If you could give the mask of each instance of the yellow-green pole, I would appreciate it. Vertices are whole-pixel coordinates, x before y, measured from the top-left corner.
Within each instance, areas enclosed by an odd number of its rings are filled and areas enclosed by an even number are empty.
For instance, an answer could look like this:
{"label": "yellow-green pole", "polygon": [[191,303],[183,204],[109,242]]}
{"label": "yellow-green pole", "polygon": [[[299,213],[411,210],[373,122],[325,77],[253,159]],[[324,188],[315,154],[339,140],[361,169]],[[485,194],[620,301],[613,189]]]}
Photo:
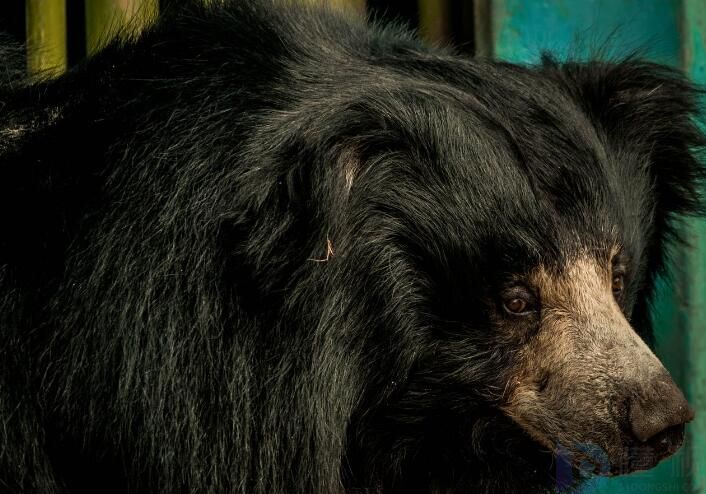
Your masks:
{"label": "yellow-green pole", "polygon": [[29,74],[41,77],[50,77],[58,75],[65,71],[67,66],[66,31],[66,9],[65,0],[26,0],[27,61],[27,68]]}
{"label": "yellow-green pole", "polygon": [[158,10],[158,0],[87,0],[85,4],[86,30],[86,38],[88,54],[90,55],[98,51],[104,46],[118,33],[123,36],[132,36],[137,34],[156,17]]}
{"label": "yellow-green pole", "polygon": [[361,13],[365,13],[366,4],[366,0],[330,0],[331,4],[339,8],[348,8],[352,9],[357,12]]}

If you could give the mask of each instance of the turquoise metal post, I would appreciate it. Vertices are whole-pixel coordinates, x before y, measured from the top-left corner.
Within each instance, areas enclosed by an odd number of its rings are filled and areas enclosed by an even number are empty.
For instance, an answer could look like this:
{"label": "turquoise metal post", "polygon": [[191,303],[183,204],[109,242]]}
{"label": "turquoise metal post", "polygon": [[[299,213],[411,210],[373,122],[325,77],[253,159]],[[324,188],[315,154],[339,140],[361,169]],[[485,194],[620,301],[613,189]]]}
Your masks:
{"label": "turquoise metal post", "polygon": [[[703,38],[706,33],[706,15],[702,0],[493,0],[490,23],[492,49],[496,58],[525,63],[536,62],[544,49],[561,58],[621,57],[636,52],[652,60],[676,66],[682,64],[682,21],[685,35],[692,37],[686,60],[693,74],[704,68],[706,57]],[[656,351],[676,380],[686,390],[703,416],[706,409],[704,393],[706,373],[706,360],[700,356],[706,354],[706,334],[695,327],[706,322],[706,290],[703,285],[706,278],[706,227],[701,223],[692,223],[688,231],[695,245],[693,250],[675,252],[677,269],[672,269],[673,281],[660,280],[653,315],[657,344]],[[610,479],[600,478],[590,481],[581,492],[594,494],[637,492],[688,493],[692,486],[706,488],[706,478],[703,471],[706,460],[706,445],[704,441],[706,416],[692,426],[689,443],[678,454],[649,471]]]}
{"label": "turquoise metal post", "polygon": [[[691,455],[691,482],[692,492],[702,494],[706,493],[706,299],[706,220],[691,220],[686,227],[688,246],[683,254],[685,270],[684,289],[686,297],[686,315],[684,322],[689,339],[688,349],[690,377],[687,384],[688,397],[697,411],[697,415],[690,428],[689,444]],[[696,82],[706,86],[706,7],[703,0],[684,0],[682,12],[683,60],[685,69]]]}

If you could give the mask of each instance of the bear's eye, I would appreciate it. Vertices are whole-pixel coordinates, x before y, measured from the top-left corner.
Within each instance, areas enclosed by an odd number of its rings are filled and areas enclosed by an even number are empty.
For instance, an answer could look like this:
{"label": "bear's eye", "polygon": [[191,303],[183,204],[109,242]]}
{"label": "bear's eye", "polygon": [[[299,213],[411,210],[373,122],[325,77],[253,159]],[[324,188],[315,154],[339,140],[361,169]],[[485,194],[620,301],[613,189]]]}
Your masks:
{"label": "bear's eye", "polygon": [[510,300],[505,303],[505,306],[508,311],[512,313],[520,313],[525,312],[527,305],[526,301],[519,298],[515,298]]}
{"label": "bear's eye", "polygon": [[618,272],[613,274],[612,282],[611,287],[612,285],[612,292],[616,298],[620,298],[624,290],[625,284],[625,277],[624,273]]}
{"label": "bear's eye", "polygon": [[515,287],[502,294],[503,302],[503,307],[506,312],[515,315],[526,315],[534,311],[535,307],[535,300],[532,294],[528,290],[523,287]]}

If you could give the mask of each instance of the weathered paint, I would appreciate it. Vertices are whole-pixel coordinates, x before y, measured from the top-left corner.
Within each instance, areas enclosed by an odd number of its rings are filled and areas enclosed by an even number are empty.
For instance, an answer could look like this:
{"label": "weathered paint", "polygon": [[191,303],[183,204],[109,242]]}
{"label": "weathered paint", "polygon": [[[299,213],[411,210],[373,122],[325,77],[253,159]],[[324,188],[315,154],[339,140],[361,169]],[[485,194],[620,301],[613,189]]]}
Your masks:
{"label": "weathered paint", "polygon": [[[689,341],[688,348],[689,378],[687,382],[687,395],[698,412],[696,417],[689,430],[689,445],[691,457],[691,481],[693,493],[706,493],[706,220],[692,220],[687,223],[686,230],[688,246],[683,253],[684,277],[682,281],[683,290],[686,296],[684,324]],[[706,5],[703,0],[684,0],[682,13],[683,67],[696,82],[706,85]]]}
{"label": "weathered paint", "polygon": [[[679,66],[682,59],[681,21],[684,27],[687,67],[694,76],[706,82],[706,50],[704,40],[706,29],[706,10],[703,0],[684,0],[684,11],[681,0],[496,0],[492,4],[490,25],[493,53],[497,58],[523,63],[535,63],[543,51],[549,51],[559,58],[621,57],[636,52],[658,62]],[[686,390],[697,410],[697,420],[690,428],[690,439],[678,454],[649,471],[611,479],[595,478],[581,490],[585,493],[652,492],[669,493],[688,492],[692,484],[706,493],[706,446],[705,442],[706,418],[698,412],[706,410],[706,338],[703,327],[706,317],[706,227],[703,222],[690,222],[688,232],[693,248],[675,251],[672,281],[659,280],[653,314],[658,354],[679,385]]]}
{"label": "weathered paint", "polygon": [[136,34],[155,17],[158,11],[158,0],[90,0],[85,3],[86,33],[86,40],[88,53],[93,54],[108,43],[117,33],[125,36],[130,36]]}
{"label": "weathered paint", "polygon": [[66,33],[66,9],[65,0],[26,0],[27,64],[28,73],[40,77],[48,77],[55,76],[65,71],[67,66]]}

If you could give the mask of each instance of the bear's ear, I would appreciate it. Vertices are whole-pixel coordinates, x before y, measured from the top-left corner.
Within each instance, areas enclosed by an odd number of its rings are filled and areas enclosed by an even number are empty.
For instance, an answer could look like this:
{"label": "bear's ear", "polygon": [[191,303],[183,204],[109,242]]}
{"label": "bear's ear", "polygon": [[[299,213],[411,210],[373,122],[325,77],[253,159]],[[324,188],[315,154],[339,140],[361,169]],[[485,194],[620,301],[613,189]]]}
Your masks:
{"label": "bear's ear", "polygon": [[581,107],[605,136],[609,144],[619,156],[638,156],[639,163],[645,163],[652,178],[654,196],[651,201],[654,207],[650,232],[646,232],[645,264],[647,268],[644,281],[638,291],[631,319],[633,325],[647,341],[653,343],[650,316],[650,302],[653,298],[656,274],[664,267],[665,248],[669,240],[679,236],[673,220],[682,215],[706,214],[702,193],[706,175],[701,153],[706,145],[703,128],[699,126],[701,90],[687,80],[682,73],[669,67],[634,59],[615,62],[559,63],[545,56],[540,70],[560,85]]}
{"label": "bear's ear", "polygon": [[698,124],[700,98],[704,92],[687,80],[681,72],[666,66],[634,59],[615,62],[558,63],[545,55],[542,66],[543,71],[561,84],[603,131],[611,145],[621,152],[639,153],[647,158],[655,185],[656,213],[665,215],[664,220],[673,215],[704,214],[705,209],[699,192],[705,176],[699,154],[706,144],[703,133]]}

